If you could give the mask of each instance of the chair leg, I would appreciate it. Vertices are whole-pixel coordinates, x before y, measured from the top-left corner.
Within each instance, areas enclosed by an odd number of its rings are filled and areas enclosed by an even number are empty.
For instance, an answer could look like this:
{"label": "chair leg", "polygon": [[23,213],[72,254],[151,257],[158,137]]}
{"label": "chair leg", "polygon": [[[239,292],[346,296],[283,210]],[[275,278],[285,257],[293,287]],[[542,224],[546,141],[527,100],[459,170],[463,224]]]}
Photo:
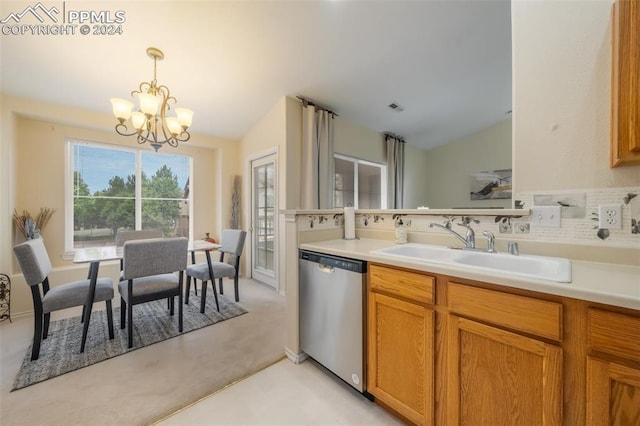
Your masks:
{"label": "chair leg", "polygon": [[120,311],[120,328],[124,330],[126,323],[126,314],[127,304],[123,298],[121,298]]}
{"label": "chair leg", "polygon": [[183,299],[182,292],[182,285],[180,282],[180,290],[178,298],[178,312],[179,320],[178,318],[179,324],[179,332],[183,332],[183,308],[182,297]]}
{"label": "chair leg", "polygon": [[[185,294],[184,303],[187,304],[189,303],[189,299],[190,285],[191,277],[188,275],[187,274],[186,281],[186,289]],[[194,280],[195,282],[195,279]]]}
{"label": "chair leg", "polygon": [[223,278],[220,278],[219,281],[219,292],[222,296],[224,294],[223,283]]}
{"label": "chair leg", "polygon": [[111,300],[107,300],[106,302],[106,306],[108,325],[109,338],[110,340],[114,339],[114,329],[113,320],[112,305]]}
{"label": "chair leg", "polygon": [[[214,296],[216,304],[217,311],[219,312],[220,310],[219,305],[219,301],[217,292],[215,284],[215,280],[212,280],[212,287],[214,292]],[[222,280],[221,278],[220,281]]]}
{"label": "chair leg", "polygon": [[81,320],[81,324],[82,322],[83,324],[84,320],[86,313],[86,306],[83,305],[81,317],[80,316]]}
{"label": "chair leg", "polygon": [[36,308],[34,312],[34,318],[35,322],[34,327],[34,332],[32,350],[31,361],[38,360],[42,338],[43,328],[43,318],[42,309],[38,309]]}
{"label": "chair leg", "polygon": [[197,285],[197,281],[194,277],[194,290],[196,297],[198,294]]}
{"label": "chair leg", "polygon": [[235,297],[235,301],[238,302],[239,302],[239,282],[238,277],[236,274],[234,277],[234,283]]}
{"label": "chair leg", "polygon": [[174,297],[170,297],[168,298],[169,304],[170,316],[173,316],[174,314],[175,309],[174,308]]}
{"label": "chair leg", "polygon": [[[207,281],[202,281],[201,292],[201,302],[200,313],[204,313],[205,311],[206,300],[207,288]],[[213,279],[211,283],[214,283]]]}
{"label": "chair leg", "polygon": [[50,322],[50,318],[51,314],[49,313],[45,313],[44,316],[43,330],[42,334],[44,340],[45,339],[48,337],[49,326]]}
{"label": "chair leg", "polygon": [[127,323],[128,331],[128,348],[132,348],[133,344],[133,337],[132,316],[132,308],[133,304],[128,302],[127,307],[127,315],[128,325]]}

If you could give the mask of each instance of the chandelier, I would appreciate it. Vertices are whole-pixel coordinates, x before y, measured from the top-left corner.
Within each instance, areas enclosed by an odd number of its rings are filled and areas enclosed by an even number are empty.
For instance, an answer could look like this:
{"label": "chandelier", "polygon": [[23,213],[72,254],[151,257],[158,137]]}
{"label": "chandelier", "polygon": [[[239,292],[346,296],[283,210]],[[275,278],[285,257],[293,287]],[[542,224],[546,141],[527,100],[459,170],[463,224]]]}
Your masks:
{"label": "chandelier", "polygon": [[[190,134],[187,130],[192,123],[193,111],[185,108],[175,108],[175,116],[166,115],[171,108],[170,103],[175,105],[177,99],[171,95],[167,86],[157,84],[156,75],[157,61],[164,59],[163,51],[150,46],[146,51],[148,56],[154,61],[154,73],[152,82],[141,82],[137,90],[132,90],[131,97],[138,96],[139,108],[133,112],[134,104],[124,99],[116,98],[111,99],[113,113],[119,122],[115,127],[116,132],[123,136],[131,136],[136,135],[138,144],[149,143],[157,151],[166,143],[173,147],[177,147],[179,142],[187,142],[190,138]],[[126,124],[131,118],[132,131]]]}

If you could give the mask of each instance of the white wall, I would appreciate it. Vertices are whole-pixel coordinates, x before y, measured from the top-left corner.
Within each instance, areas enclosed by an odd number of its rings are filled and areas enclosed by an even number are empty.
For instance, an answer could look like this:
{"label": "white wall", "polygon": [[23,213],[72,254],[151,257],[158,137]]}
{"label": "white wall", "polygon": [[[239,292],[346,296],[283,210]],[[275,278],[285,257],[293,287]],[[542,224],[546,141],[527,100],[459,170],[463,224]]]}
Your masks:
{"label": "white wall", "polygon": [[640,182],[640,166],[609,169],[610,106],[611,102],[611,0],[567,1],[543,1],[513,0],[512,6],[513,85],[514,183],[516,191],[549,190],[580,188],[600,188],[633,186]]}
{"label": "white wall", "polygon": [[406,143],[405,146],[405,156],[404,160],[405,164],[403,200],[403,208],[412,209],[421,206],[428,206],[429,176],[429,169],[426,165],[428,160],[428,151],[423,149],[418,148]]}

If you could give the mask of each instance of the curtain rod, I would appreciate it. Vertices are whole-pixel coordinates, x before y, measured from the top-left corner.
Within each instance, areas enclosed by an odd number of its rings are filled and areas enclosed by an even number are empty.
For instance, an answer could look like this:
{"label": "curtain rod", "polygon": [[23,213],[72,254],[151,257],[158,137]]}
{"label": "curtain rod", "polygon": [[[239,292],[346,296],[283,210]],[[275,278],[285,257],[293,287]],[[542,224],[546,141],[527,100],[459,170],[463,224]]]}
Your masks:
{"label": "curtain rod", "polygon": [[316,109],[323,110],[336,117],[340,116],[339,115],[333,111],[327,108],[321,106],[306,98],[301,96],[297,96],[298,99],[302,101],[302,102],[305,107],[309,105],[316,107]]}
{"label": "curtain rod", "polygon": [[390,132],[386,132],[384,133],[385,139],[391,137],[398,140],[399,142],[406,143],[406,142],[405,138]]}

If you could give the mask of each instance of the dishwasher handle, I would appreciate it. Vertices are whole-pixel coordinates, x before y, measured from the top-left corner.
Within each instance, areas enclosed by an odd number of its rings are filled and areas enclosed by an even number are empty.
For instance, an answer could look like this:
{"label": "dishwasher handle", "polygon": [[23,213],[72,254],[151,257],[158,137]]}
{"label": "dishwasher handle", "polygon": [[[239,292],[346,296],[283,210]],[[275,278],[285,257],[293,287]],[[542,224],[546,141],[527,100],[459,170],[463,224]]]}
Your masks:
{"label": "dishwasher handle", "polygon": [[299,250],[299,259],[308,261],[313,263],[317,263],[329,267],[337,269],[341,269],[357,273],[366,273],[367,269],[367,262],[362,260],[346,258],[322,253],[318,253],[305,250]]}

